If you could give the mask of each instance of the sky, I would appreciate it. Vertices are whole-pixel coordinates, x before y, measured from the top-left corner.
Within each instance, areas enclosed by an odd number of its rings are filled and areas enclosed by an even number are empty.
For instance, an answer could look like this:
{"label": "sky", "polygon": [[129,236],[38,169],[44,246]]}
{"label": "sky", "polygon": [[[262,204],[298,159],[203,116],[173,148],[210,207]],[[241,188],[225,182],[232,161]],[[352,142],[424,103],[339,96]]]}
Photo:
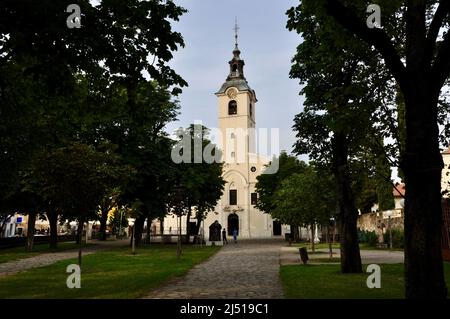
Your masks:
{"label": "sky", "polygon": [[182,34],[186,45],[174,53],[174,58],[169,65],[189,83],[179,98],[181,108],[178,122],[168,124],[166,129],[170,134],[180,127],[186,127],[197,121],[210,128],[217,127],[217,99],[214,94],[224,82],[229,72],[229,65],[234,47],[234,24],[237,16],[239,28],[239,47],[241,51],[241,58],[245,60],[244,73],[251,88],[256,91],[257,100],[256,109],[256,128],[280,128],[280,150],[286,150],[289,154],[295,141],[295,133],[292,129],[294,116],[302,110],[303,98],[299,94],[301,88],[297,80],[289,78],[291,60],[295,53],[297,45],[301,42],[301,37],[296,32],[289,32],[286,28],[287,17],[285,13],[290,7],[298,5],[299,0],[285,0],[281,1],[267,0],[175,0],[176,3],[190,11],[181,17],[180,21],[173,24],[174,29]]}

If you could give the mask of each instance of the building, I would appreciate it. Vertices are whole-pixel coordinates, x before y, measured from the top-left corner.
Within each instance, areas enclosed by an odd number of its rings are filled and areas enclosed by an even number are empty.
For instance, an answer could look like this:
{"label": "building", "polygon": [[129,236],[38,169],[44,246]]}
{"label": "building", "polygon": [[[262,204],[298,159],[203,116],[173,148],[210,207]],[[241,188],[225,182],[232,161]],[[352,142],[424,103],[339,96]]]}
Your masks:
{"label": "building", "polygon": [[[256,93],[249,85],[245,77],[244,70],[245,61],[240,57],[241,52],[238,47],[236,33],[236,42],[232,58],[229,62],[229,73],[225,81],[216,93],[218,104],[218,127],[221,137],[222,159],[224,163],[223,177],[226,182],[223,194],[213,212],[209,212],[201,227],[207,241],[209,237],[209,226],[218,221],[222,227],[226,229],[229,236],[236,229],[240,238],[264,238],[283,235],[284,229],[280,223],[272,219],[271,216],[260,211],[255,207],[257,196],[255,189],[256,177],[264,171],[265,165],[269,164],[269,159],[256,154],[256,138],[255,134],[256,124],[256,106],[257,100]],[[164,233],[176,233],[178,229],[177,220],[174,216],[167,216],[164,221]],[[181,223],[182,233],[185,233],[187,221],[183,218]],[[194,217],[189,223],[196,223]]]}
{"label": "building", "polygon": [[[0,234],[0,238],[13,237],[21,237],[27,235],[29,215],[22,214],[20,213],[16,213],[10,217],[8,221],[5,223],[2,234]],[[36,232],[34,233],[38,235],[40,234],[44,234],[49,231],[49,222],[44,218],[40,218],[36,217],[35,228]]]}
{"label": "building", "polygon": [[[446,260],[450,260],[450,148],[448,148],[441,153],[444,164],[441,177],[442,207],[443,214],[442,237],[442,241],[443,255]],[[381,236],[386,229],[388,216],[387,212],[379,212],[377,203],[372,208],[372,212],[368,214],[362,214],[358,219],[358,226],[361,230],[374,231]],[[389,212],[391,212],[391,224],[393,228],[403,229],[404,225],[404,208],[405,184],[397,184],[393,190],[393,194],[395,203],[395,208]]]}
{"label": "building", "polygon": [[447,148],[442,154],[444,165],[442,172],[441,185],[443,196],[442,204],[443,214],[442,237],[442,252],[444,260],[450,261],[450,148]]}
{"label": "building", "polygon": [[441,188],[443,193],[443,197],[446,198],[450,198],[450,147],[441,153],[442,155],[443,160],[444,164],[444,167],[442,171],[441,184]]}
{"label": "building", "polygon": [[389,223],[392,228],[399,229],[404,229],[404,206],[405,184],[401,183],[402,184],[397,184],[393,187],[392,192],[394,199],[394,208],[390,210],[386,211],[380,211],[377,203],[372,206],[370,213],[360,214],[357,224],[359,229],[365,231],[375,231],[379,238],[379,242],[383,242],[383,234],[387,231]]}

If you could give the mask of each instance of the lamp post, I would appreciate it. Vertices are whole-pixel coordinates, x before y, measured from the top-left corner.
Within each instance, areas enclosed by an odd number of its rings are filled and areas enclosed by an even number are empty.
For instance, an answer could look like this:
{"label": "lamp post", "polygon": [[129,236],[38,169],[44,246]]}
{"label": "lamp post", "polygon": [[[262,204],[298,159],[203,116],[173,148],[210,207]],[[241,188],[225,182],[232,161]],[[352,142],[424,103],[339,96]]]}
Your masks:
{"label": "lamp post", "polygon": [[386,214],[388,218],[388,222],[389,236],[389,248],[391,249],[393,248],[392,243],[392,232],[391,221],[391,217],[393,213],[392,210],[388,210],[386,213]]}
{"label": "lamp post", "polygon": [[122,224],[122,220],[123,216],[122,218],[123,209],[121,208],[119,208],[120,215],[119,224],[119,231],[118,235],[119,239],[121,238]]}
{"label": "lamp post", "polygon": [[[333,217],[331,217],[329,221],[329,228],[331,228],[332,232],[331,237],[330,239],[329,237],[329,245],[330,259],[334,258],[333,257],[333,252],[332,248],[334,243],[335,231],[335,218]],[[329,236],[330,237],[330,235],[331,234],[328,234]]]}
{"label": "lamp post", "polygon": [[135,220],[133,219],[130,223],[132,228],[131,240],[132,246],[131,244],[132,248],[132,254],[135,255]]}

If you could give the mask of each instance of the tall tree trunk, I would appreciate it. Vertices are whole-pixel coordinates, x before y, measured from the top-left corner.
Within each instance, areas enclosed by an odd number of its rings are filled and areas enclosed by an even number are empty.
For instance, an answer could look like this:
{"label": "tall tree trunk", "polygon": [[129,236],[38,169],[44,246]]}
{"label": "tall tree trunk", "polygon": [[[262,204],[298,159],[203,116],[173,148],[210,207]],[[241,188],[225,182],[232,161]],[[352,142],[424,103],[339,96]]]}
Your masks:
{"label": "tall tree trunk", "polygon": [[328,224],[327,226],[327,241],[329,245],[329,253],[330,261],[333,257],[333,249],[332,251],[333,247],[332,247],[333,245],[333,240],[331,234],[330,228],[331,228]]}
{"label": "tall tree trunk", "polygon": [[149,214],[148,218],[147,216],[147,221],[146,238],[146,244],[150,244],[151,236],[151,227],[152,219]]}
{"label": "tall tree trunk", "polygon": [[35,226],[36,218],[37,214],[34,210],[34,212],[30,212],[28,215],[27,235],[27,243],[26,248],[28,251],[32,251],[33,249],[34,240]]}
{"label": "tall tree trunk", "polygon": [[296,225],[292,225],[291,223],[290,228],[290,237],[292,242],[297,242],[298,240],[298,226]]}
{"label": "tall tree trunk", "polygon": [[401,165],[405,178],[406,189],[405,202],[405,284],[406,298],[446,298],[447,292],[444,277],[441,244],[442,215],[441,198],[441,173],[443,166],[443,162],[439,147],[437,119],[437,108],[438,94],[423,95],[428,83],[418,83],[421,87],[412,89],[409,94],[405,94],[407,135],[406,144],[406,152],[402,159]]}
{"label": "tall tree trunk", "polygon": [[107,222],[109,210],[107,207],[101,207],[101,211],[100,226],[98,235],[98,239],[102,241],[105,241],[106,239],[106,234]]}
{"label": "tall tree trunk", "polygon": [[311,224],[311,236],[310,241],[311,245],[311,249],[314,254],[315,251],[315,244],[314,240],[315,234],[315,225],[313,224]]}
{"label": "tall tree trunk", "polygon": [[186,244],[189,244],[190,240],[190,236],[192,231],[190,225],[190,221],[192,213],[192,209],[190,205],[188,208],[188,213],[186,217],[186,236],[184,240],[185,245]]}
{"label": "tall tree trunk", "polygon": [[[82,243],[83,228],[84,228],[85,217],[82,217],[78,218],[78,223],[76,239],[76,244],[78,244]],[[87,228],[86,230],[86,235],[87,233]]]}
{"label": "tall tree trunk", "polygon": [[160,234],[163,235],[164,231],[164,218],[160,218]]}
{"label": "tall tree trunk", "polygon": [[354,201],[354,197],[351,189],[348,162],[348,142],[346,136],[341,132],[335,132],[332,142],[333,154],[333,172],[335,176],[337,190],[338,208],[338,214],[340,229],[341,272],[346,273],[358,273],[362,272],[362,266],[359,247],[357,229],[357,221],[358,213]]}
{"label": "tall tree trunk", "polygon": [[146,217],[145,215],[141,215],[137,218],[136,219],[134,225],[134,233],[135,239],[134,237],[135,245],[136,247],[140,247],[142,243],[142,237],[144,225],[144,221],[145,221]]}
{"label": "tall tree trunk", "polygon": [[197,236],[199,236],[200,229],[202,221],[201,217],[200,216],[202,215],[197,212],[199,215],[196,220],[197,220],[195,227],[194,227],[192,235],[194,235],[193,243],[196,244],[195,239],[196,237],[199,242],[199,244],[201,239]]}
{"label": "tall tree trunk", "polygon": [[47,212],[47,217],[49,221],[50,229],[50,248],[57,248],[58,232],[57,227],[57,223],[58,215],[55,209],[51,208],[49,208]]}

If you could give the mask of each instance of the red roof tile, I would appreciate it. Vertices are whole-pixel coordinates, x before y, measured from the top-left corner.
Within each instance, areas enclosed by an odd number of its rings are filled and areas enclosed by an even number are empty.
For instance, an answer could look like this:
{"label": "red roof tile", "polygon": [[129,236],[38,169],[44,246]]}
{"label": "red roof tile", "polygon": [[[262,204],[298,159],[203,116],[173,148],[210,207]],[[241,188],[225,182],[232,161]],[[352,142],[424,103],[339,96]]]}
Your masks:
{"label": "red roof tile", "polygon": [[397,184],[396,187],[393,188],[393,196],[396,197],[403,197],[405,194],[405,184],[403,183],[401,184]]}

